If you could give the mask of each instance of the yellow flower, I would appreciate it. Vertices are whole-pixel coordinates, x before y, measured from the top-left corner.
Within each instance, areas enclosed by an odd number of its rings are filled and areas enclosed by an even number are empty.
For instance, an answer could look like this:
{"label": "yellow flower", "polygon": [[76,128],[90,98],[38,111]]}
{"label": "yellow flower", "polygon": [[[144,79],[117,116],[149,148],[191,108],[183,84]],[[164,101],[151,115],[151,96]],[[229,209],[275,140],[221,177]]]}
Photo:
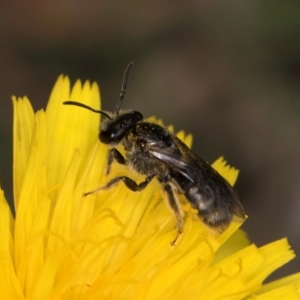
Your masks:
{"label": "yellow flower", "polygon": [[[124,167],[114,163],[110,176],[103,176],[107,147],[98,141],[99,115],[77,107],[61,105],[65,100],[73,100],[84,103],[99,110],[100,100],[98,86],[87,82],[83,85],[78,81],[70,91],[69,78],[60,76],[53,90],[46,111],[34,112],[27,98],[19,99],[14,98],[14,201],[17,216],[13,218],[3,192],[0,192],[0,282],[1,299],[138,299],[300,299],[300,273],[266,285],[261,284],[270,273],[293,258],[293,254],[285,238],[259,248],[249,243],[244,233],[237,228],[242,224],[236,219],[222,235],[215,235],[206,228],[188,205],[184,205],[187,216],[183,235],[174,248],[170,244],[176,235],[175,218],[164,203],[159,184],[154,180],[144,191],[135,193],[128,190],[123,184],[94,196],[83,197],[83,193],[102,185],[111,178],[129,171]],[[213,166],[233,184],[237,176],[237,171],[227,166],[222,157]],[[178,134],[187,144],[191,144],[191,135]],[[139,182],[143,177],[136,174],[130,174]]]}

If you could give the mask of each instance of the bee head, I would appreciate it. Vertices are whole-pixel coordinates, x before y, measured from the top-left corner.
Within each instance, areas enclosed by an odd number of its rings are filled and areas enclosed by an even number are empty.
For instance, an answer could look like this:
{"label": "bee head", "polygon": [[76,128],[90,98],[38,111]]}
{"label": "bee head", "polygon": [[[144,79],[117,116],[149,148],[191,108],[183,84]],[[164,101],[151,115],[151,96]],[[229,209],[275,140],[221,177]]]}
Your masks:
{"label": "bee head", "polygon": [[126,90],[129,73],[134,63],[130,63],[127,67],[124,74],[120,96],[116,106],[116,112],[111,112],[96,110],[84,104],[74,101],[66,101],[62,103],[65,105],[72,105],[79,106],[97,113],[101,114],[104,118],[102,121],[99,136],[100,141],[105,144],[115,145],[119,143],[124,137],[128,131],[128,129],[143,119],[143,115],[139,112],[135,111],[121,111],[120,109],[123,98],[124,99]]}
{"label": "bee head", "polygon": [[139,112],[135,111],[121,111],[118,115],[113,113],[110,119],[106,118],[102,120],[99,136],[100,141],[105,144],[115,145],[119,143],[128,132],[128,129],[143,119],[143,115]]}

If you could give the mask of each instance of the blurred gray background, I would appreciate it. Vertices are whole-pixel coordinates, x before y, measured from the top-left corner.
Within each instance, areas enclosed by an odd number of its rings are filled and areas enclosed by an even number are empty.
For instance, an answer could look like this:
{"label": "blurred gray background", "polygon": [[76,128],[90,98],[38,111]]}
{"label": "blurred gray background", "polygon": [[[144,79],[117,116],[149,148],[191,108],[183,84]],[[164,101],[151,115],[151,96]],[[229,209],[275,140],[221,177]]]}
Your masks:
{"label": "blurred gray background", "polygon": [[[0,87],[1,108],[0,113],[0,180],[8,199],[12,201],[12,110],[11,95],[28,95],[36,111],[46,106],[49,94],[58,75],[62,73],[69,75],[74,83],[77,78],[94,80],[100,84],[104,110],[113,110],[118,97],[124,70],[129,61],[135,62],[123,107],[142,111],[145,117],[153,115],[164,119],[165,124],[174,124],[176,130],[184,129],[194,135],[193,150],[210,163],[222,154],[233,165],[240,169],[241,173],[236,187],[249,217],[244,227],[252,241],[259,246],[280,238],[287,236],[294,250],[300,255],[300,84],[300,2],[288,0],[240,1],[195,0],[183,1],[100,1],[84,0],[22,1],[0,1]],[[300,270],[297,259],[276,273],[273,278]]]}

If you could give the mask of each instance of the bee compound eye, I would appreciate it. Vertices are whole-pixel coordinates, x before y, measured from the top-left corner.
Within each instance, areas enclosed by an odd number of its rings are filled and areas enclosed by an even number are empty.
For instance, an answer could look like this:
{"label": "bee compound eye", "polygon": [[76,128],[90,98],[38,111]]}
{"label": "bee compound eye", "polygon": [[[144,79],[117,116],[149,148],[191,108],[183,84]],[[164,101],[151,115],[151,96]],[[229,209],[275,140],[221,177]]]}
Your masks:
{"label": "bee compound eye", "polygon": [[113,132],[102,131],[101,133],[100,131],[99,137],[100,141],[105,144],[108,144],[113,141],[115,137],[115,133]]}

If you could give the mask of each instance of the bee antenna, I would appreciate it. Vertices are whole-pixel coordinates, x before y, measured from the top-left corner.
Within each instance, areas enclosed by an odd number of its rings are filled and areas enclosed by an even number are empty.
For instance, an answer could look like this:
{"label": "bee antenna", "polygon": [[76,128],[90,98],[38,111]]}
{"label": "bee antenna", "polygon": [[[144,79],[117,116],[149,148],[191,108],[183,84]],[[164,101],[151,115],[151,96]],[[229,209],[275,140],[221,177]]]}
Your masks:
{"label": "bee antenna", "polygon": [[130,71],[133,65],[133,62],[131,62],[126,68],[123,79],[121,93],[120,92],[120,97],[116,105],[116,109],[117,115],[118,115],[123,98],[124,100],[125,94],[125,93],[127,86],[128,79]]}
{"label": "bee antenna", "polygon": [[109,115],[102,111],[93,109],[93,108],[84,104],[74,101],[66,101],[62,103],[65,105],[72,105],[82,107],[89,110],[94,112],[97,113],[98,113],[108,118],[109,119],[111,119]]}

